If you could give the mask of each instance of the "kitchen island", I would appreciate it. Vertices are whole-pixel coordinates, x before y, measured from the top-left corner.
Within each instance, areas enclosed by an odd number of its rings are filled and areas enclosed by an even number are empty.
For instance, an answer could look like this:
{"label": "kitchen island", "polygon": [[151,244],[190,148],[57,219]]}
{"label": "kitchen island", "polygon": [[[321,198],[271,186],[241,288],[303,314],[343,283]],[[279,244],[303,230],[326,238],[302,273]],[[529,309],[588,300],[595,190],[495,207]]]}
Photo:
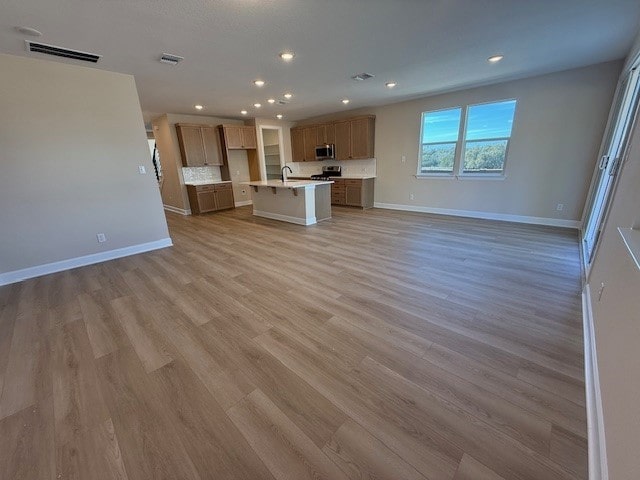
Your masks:
{"label": "kitchen island", "polygon": [[334,181],[290,180],[292,181],[268,180],[266,181],[254,181],[246,183],[252,188],[253,215],[302,225],[313,225],[320,221],[331,218],[331,185]]}

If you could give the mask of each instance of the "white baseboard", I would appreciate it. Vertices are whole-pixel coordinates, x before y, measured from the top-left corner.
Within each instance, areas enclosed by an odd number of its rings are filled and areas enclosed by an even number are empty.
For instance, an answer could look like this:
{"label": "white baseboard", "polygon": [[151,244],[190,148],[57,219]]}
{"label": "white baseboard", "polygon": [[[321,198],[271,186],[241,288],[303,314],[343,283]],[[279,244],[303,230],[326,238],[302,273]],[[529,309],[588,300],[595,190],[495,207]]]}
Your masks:
{"label": "white baseboard", "polygon": [[141,253],[168,247],[173,245],[171,238],[166,238],[160,240],[107,251],[50,263],[4,273],[0,273],[0,286],[18,282],[28,279],[62,271],[106,261]]}
{"label": "white baseboard", "polygon": [[252,200],[245,200],[247,201],[243,201],[235,202],[235,207],[239,207],[244,206],[251,205],[253,204]]}
{"label": "white baseboard", "polygon": [[561,227],[579,229],[581,225],[580,221],[569,220],[540,217],[515,215],[476,211],[450,209],[422,206],[384,203],[379,202],[375,202],[373,207],[377,208],[435,214],[465,217],[521,223]]}
{"label": "white baseboard", "polygon": [[253,211],[253,215],[270,219],[283,221],[300,225],[305,225],[305,226],[314,224],[318,223],[316,217],[307,218],[306,220],[302,218],[284,215],[268,212],[259,211],[254,209]]}
{"label": "white baseboard", "polygon": [[164,209],[171,212],[183,215],[191,215],[191,213],[192,213],[190,209],[183,209],[176,207],[168,205],[163,205]]}
{"label": "white baseboard", "polygon": [[591,306],[591,299],[590,288],[587,283],[583,291],[582,297],[585,367],[585,379],[588,437],[588,462],[589,480],[609,480],[608,471],[602,402],[599,378],[593,318]]}

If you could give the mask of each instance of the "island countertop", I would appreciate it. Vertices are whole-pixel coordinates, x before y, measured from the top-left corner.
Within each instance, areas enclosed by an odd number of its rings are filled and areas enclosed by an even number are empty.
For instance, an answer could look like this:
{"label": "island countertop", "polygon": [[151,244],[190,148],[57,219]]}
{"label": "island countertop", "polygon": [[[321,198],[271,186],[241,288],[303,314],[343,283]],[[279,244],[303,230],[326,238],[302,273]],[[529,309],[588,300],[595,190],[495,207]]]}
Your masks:
{"label": "island countertop", "polygon": [[328,185],[334,183],[333,181],[329,181],[301,180],[292,180],[284,182],[280,180],[268,180],[264,181],[256,181],[246,182],[242,184],[257,187],[287,188],[290,189],[304,188],[319,185]]}

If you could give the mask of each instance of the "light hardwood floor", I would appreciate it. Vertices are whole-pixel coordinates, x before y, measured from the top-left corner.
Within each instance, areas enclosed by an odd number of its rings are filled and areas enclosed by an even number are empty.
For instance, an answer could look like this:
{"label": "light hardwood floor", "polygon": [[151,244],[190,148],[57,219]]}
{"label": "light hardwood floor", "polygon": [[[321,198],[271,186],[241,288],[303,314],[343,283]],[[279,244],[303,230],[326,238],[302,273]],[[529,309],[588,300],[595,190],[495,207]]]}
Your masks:
{"label": "light hardwood floor", "polygon": [[380,210],[334,209],[334,219],[308,228],[253,217],[249,208],[196,217],[168,216],[175,247],[44,277],[0,288],[0,479],[292,479],[566,480],[586,479],[586,431],[580,303],[580,267],[576,232],[569,230]]}

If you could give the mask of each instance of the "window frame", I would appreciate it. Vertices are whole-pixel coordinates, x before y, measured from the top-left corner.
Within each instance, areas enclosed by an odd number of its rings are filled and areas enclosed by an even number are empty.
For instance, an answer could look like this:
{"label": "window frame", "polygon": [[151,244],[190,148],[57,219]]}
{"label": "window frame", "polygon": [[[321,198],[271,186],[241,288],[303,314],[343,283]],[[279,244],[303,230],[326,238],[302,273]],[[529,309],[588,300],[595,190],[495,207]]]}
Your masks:
{"label": "window frame", "polygon": [[[464,123],[465,107],[464,105],[454,106],[422,112],[421,115],[420,134],[419,138],[417,175],[419,176],[448,177],[454,175],[456,170],[456,160],[459,153],[460,145],[460,132]],[[435,170],[425,173],[421,173],[422,159],[422,148],[425,143],[422,142],[423,138],[425,116],[429,114],[454,110],[460,109],[460,116],[458,124],[458,136],[454,142],[432,142],[427,144],[438,144],[455,143],[454,156],[454,162],[451,171],[439,170]]]}
{"label": "window frame", "polygon": [[[506,98],[504,99],[494,100],[463,105],[459,105],[421,112],[420,122],[420,129],[418,151],[417,178],[478,179],[492,179],[501,180],[506,178],[506,172],[508,157],[515,126],[516,113],[518,106],[518,98]],[[508,138],[504,137],[492,139],[469,140],[469,142],[477,141],[500,140],[507,140],[505,151],[503,166],[500,172],[479,171],[469,172],[464,172],[464,157],[466,149],[466,137],[469,118],[468,117],[470,108],[476,106],[501,103],[515,101],[511,132]],[[422,164],[422,149],[423,145],[424,123],[425,116],[431,113],[457,109],[461,108],[461,114],[459,126],[458,137],[456,141],[456,148],[454,154],[454,163],[451,171],[435,171],[423,173],[421,170]],[[443,143],[454,143],[452,142],[440,142]]]}

